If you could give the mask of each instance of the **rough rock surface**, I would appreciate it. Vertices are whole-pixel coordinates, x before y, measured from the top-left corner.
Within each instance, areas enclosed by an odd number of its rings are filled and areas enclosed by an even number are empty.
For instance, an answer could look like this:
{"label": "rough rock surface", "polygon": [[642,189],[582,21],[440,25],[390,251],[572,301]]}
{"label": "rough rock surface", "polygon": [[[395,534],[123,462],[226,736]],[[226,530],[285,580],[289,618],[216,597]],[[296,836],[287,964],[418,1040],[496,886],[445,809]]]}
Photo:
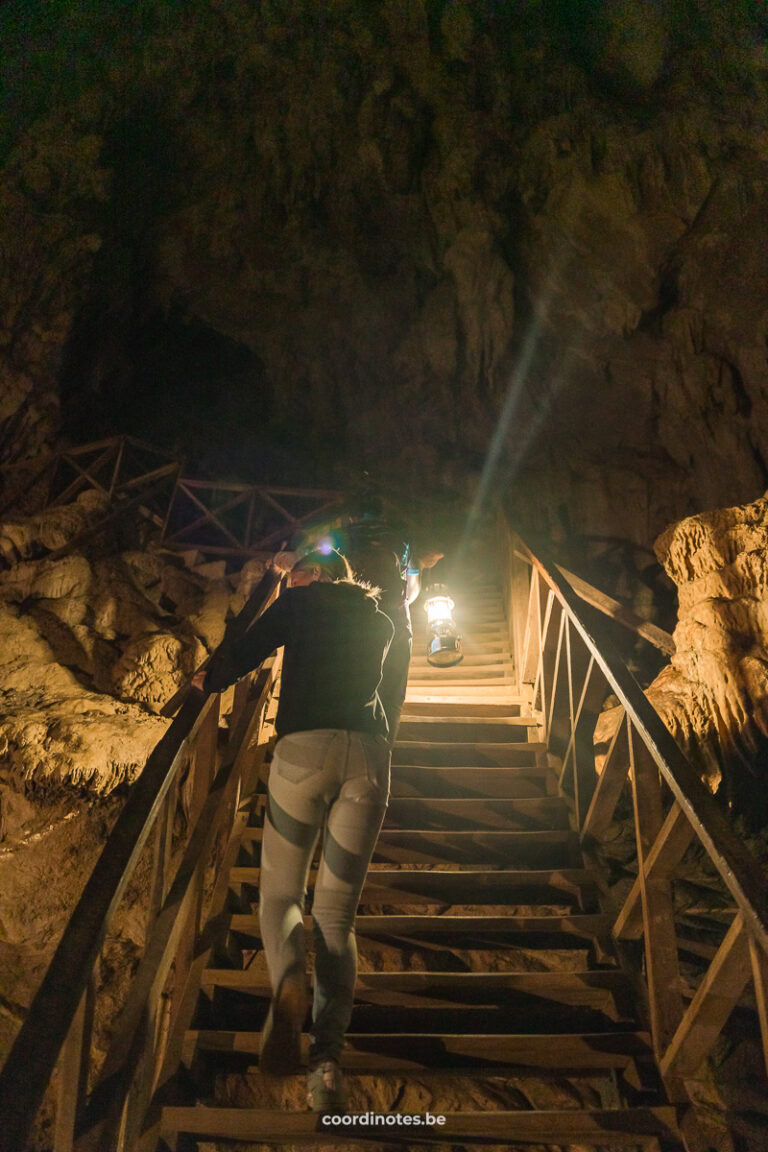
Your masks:
{"label": "rough rock surface", "polygon": [[[333,469],[388,466],[432,480],[479,469],[507,397],[509,424],[500,428],[501,464],[523,523],[560,528],[570,537],[613,536],[643,544],[670,521],[698,510],[746,500],[765,485],[767,280],[765,271],[768,97],[764,15],[743,0],[560,0],[498,4],[489,0],[304,0],[292,6],[246,0],[187,4],[182,28],[168,4],[147,0],[134,21],[121,5],[84,6],[81,18],[50,33],[44,11],[15,25],[8,11],[9,93],[20,129],[5,131],[0,178],[0,245],[5,256],[0,295],[0,458],[33,455],[55,436],[62,395],[66,428],[80,441],[117,426],[182,445],[204,469],[275,474],[292,467],[330,481]],[[63,67],[50,66],[52,41]]]}
{"label": "rough rock surface", "polygon": [[[768,821],[768,494],[749,504],[715,510],[690,517],[668,527],[655,542],[657,556],[678,589],[679,614],[674,636],[677,652],[647,689],[647,696],[714,793],[722,789],[735,811],[748,817],[754,827],[764,827]],[[602,713],[595,739],[603,749],[616,721],[616,710]]]}

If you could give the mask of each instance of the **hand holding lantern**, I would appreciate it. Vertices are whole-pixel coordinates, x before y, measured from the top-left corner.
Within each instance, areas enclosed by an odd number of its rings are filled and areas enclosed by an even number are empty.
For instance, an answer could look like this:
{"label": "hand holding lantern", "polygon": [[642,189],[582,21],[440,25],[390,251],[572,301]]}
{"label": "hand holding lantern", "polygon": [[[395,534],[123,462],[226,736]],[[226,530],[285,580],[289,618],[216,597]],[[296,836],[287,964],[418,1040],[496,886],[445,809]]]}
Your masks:
{"label": "hand holding lantern", "polygon": [[429,663],[435,666],[447,667],[457,664],[463,659],[460,634],[452,615],[454,602],[444,585],[434,585],[425,603],[428,626],[429,640],[427,650],[427,658]]}

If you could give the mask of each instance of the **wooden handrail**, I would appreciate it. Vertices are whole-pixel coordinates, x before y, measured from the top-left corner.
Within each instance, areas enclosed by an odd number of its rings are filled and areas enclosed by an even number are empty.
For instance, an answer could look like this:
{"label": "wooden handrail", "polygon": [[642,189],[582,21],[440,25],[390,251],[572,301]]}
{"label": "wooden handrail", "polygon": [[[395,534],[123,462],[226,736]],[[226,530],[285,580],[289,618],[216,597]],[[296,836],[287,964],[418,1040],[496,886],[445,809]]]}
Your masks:
{"label": "wooden handrail", "polygon": [[[165,845],[158,839],[156,856],[168,855],[180,768],[203,729],[209,713],[218,708],[218,695],[207,696],[195,690],[189,693],[137,779],[74,910],[0,1075],[0,1152],[23,1152],[31,1127],[66,1040],[78,1024],[85,998],[92,996],[95,968],[109,928],[138,860],[155,827],[166,830]],[[280,592],[281,575],[270,568],[260,582],[222,643],[226,644]],[[196,766],[200,774],[195,785],[201,800],[217,791],[214,777],[215,742],[207,748],[208,763]],[[75,1066],[87,1059],[90,1040],[89,1028],[81,1029],[80,1046],[73,1054]],[[70,1148],[76,1108],[68,1119],[70,1132],[56,1148]],[[189,911],[188,903],[177,902],[176,915]],[[177,876],[190,867],[186,856]],[[168,882],[161,879],[161,889],[168,889]],[[79,1075],[80,1086],[88,1078]]]}
{"label": "wooden handrail", "polygon": [[[558,571],[568,582],[580,599],[650,643],[667,655],[673,655],[676,650],[673,635],[639,616],[626,606],[608,595],[568,569],[552,562],[552,567]],[[515,548],[515,557],[530,565],[532,553],[525,547]]]}
{"label": "wooden handrail", "polygon": [[[610,636],[597,619],[586,620],[580,606],[583,599],[601,609],[592,589],[555,564],[541,548],[534,553],[510,527],[502,511],[500,536],[512,654],[520,691],[531,693],[533,706],[541,712],[551,754],[562,755],[560,787],[574,795],[574,817],[584,845],[600,840],[629,781],[638,857],[638,875],[612,928],[616,939],[643,937],[651,1030],[660,1069],[671,1095],[681,1094],[684,1078],[692,1076],[709,1052],[749,979],[755,983],[765,1059],[768,1067],[768,899],[762,871],[733,828],[727,814],[705,786],[613,646]],[[687,848],[693,841],[704,849],[735,905],[735,918],[691,1003],[685,1007],[678,965],[672,882]],[[611,694],[619,699],[617,725],[599,777],[595,772],[593,734],[602,703]],[[520,573],[524,569],[530,575],[527,598]],[[521,594],[528,607],[521,609]]]}

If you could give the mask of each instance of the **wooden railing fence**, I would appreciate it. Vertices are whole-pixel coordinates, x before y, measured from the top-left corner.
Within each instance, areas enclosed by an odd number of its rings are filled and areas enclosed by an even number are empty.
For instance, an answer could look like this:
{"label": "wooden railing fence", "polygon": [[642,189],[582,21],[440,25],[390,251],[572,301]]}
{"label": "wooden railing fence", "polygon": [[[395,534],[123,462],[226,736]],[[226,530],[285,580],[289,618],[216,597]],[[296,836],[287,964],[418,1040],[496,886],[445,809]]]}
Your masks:
{"label": "wooden railing fence", "polygon": [[26,489],[37,488],[44,508],[67,504],[88,491],[97,493],[104,501],[102,517],[54,555],[63,554],[130,512],[139,512],[150,526],[156,543],[167,549],[195,550],[202,554],[239,560],[280,546],[281,542],[317,522],[327,523],[338,510],[344,494],[337,490],[244,483],[187,476],[182,463],[169,453],[126,434],[52,453],[37,471],[31,472],[28,464],[3,468],[0,514],[14,507]]}
{"label": "wooden railing fence", "polygon": [[[521,691],[532,691],[534,705],[541,713],[550,750],[560,761],[560,790],[572,799],[574,820],[586,848],[603,838],[622,796],[627,798],[633,812],[637,858],[637,877],[621,908],[616,910],[613,934],[617,941],[644,940],[643,978],[655,1054],[671,1098],[685,1098],[684,1080],[697,1075],[750,981],[754,984],[765,1060],[768,1069],[768,921],[765,877],[737,835],[727,814],[705,786],[636,681],[615,652],[609,636],[596,626],[585,602],[616,618],[616,614],[571,583],[554,563],[531,551],[510,527],[503,511],[498,522],[510,641]],[[679,965],[679,944],[672,890],[673,879],[689,846],[698,844],[719,876],[733,908],[733,919],[691,1001],[687,1005]],[[593,737],[598,716],[609,694],[621,703],[620,717],[599,776],[595,772]]]}
{"label": "wooden railing fence", "polygon": [[[191,689],[133,787],[61,939],[0,1076],[0,1149],[4,1152],[23,1152],[50,1081],[57,1080],[57,1101],[51,1145],[53,1152],[127,1152],[136,1148],[152,1098],[178,1064],[184,1033],[190,1022],[200,980],[227,897],[228,878],[248,816],[243,799],[253,789],[267,744],[260,738],[279,671],[277,657],[236,684],[226,747],[219,750],[221,697]],[[150,865],[146,899],[145,946],[117,1021],[112,1021],[106,1057],[98,1067],[91,1061],[95,1024],[105,1027],[100,1015],[99,957],[140,861]],[[225,644],[243,631],[280,592],[281,576],[270,568],[229,630]]]}

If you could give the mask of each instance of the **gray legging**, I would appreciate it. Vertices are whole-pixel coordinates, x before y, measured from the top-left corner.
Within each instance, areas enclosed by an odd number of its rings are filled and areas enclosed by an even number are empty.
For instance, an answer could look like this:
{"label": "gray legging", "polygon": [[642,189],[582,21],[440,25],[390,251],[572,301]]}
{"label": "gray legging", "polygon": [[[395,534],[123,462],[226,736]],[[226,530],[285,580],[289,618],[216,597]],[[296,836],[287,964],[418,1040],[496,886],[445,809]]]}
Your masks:
{"label": "gray legging", "polygon": [[310,1063],[339,1056],[352,1013],[357,960],[354,920],[366,874],[386,809],[389,792],[389,748],[385,738],[339,729],[318,729],[291,733],[277,742],[270,772],[267,816],[264,827],[261,857],[260,915],[261,931],[273,993],[278,989],[287,972],[305,973],[303,913],[309,867],[320,832],[324,825],[322,852],[314,893],[313,912],[316,953],[312,1037]]}

